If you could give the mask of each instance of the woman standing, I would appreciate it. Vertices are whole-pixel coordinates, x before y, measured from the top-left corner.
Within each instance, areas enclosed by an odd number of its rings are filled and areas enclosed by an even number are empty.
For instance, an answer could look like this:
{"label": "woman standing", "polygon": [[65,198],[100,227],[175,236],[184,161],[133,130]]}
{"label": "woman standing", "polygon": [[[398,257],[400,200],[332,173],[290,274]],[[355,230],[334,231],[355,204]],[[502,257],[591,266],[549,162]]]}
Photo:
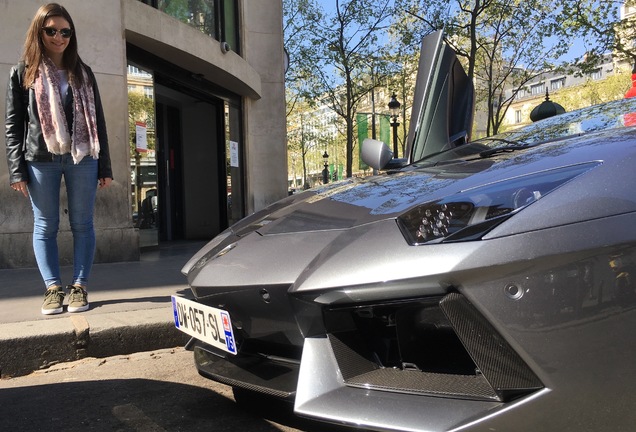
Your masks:
{"label": "woman standing", "polygon": [[96,189],[110,186],[112,175],[104,114],[95,78],[90,68],[82,62],[78,54],[76,30],[71,17],[63,6],[53,3],[39,7],[28,29],[21,62],[11,70],[6,102],[6,148],[11,188],[30,198],[34,216],[33,247],[38,267],[47,289],[41,311],[45,315],[62,313],[65,294],[61,279],[57,240],[60,218],[60,198],[61,180],[63,176],[68,198],[68,216],[73,237],[74,269],[72,282],[67,287],[69,294],[68,312],[79,312],[89,309],[86,289],[95,251],[95,235],[93,219]]}

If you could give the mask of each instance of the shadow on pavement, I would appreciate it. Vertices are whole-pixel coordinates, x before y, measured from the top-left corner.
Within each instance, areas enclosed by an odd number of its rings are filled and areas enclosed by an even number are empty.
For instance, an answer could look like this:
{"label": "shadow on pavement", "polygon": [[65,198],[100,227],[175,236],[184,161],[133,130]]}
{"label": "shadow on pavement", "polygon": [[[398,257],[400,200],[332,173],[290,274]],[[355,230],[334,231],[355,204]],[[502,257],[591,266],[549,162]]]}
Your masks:
{"label": "shadow on pavement", "polygon": [[[0,402],[4,412],[0,419],[0,430],[16,432],[26,431],[107,432],[150,431],[154,432],[169,431],[201,432],[206,431],[237,431],[270,432],[285,430],[313,432],[334,431],[340,428],[295,417],[287,404],[271,404],[267,401],[253,409],[247,409],[242,405],[213,391],[190,385],[142,379],[85,381],[12,388],[0,390]],[[272,425],[269,421],[283,425],[285,429]]]}

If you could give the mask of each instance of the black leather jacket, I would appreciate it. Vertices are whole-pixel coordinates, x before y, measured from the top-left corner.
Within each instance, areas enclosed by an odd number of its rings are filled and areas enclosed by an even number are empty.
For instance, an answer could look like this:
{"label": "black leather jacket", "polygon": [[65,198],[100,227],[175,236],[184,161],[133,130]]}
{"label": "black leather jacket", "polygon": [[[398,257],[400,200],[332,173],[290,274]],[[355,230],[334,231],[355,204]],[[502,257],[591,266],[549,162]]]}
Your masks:
{"label": "black leather jacket", "polygon": [[[34,89],[24,90],[22,86],[22,65],[16,65],[11,69],[9,82],[7,87],[5,124],[6,130],[6,149],[10,184],[22,181],[29,181],[26,161],[51,161],[53,156],[48,150],[42,135],[41,127],[36,104]],[[89,67],[85,66],[89,77],[92,81],[94,90],[98,138],[100,146],[98,165],[98,178],[113,177],[112,173],[105,119],[102,104],[94,74]],[[64,102],[67,119],[72,120],[72,93],[69,87],[69,95]]]}

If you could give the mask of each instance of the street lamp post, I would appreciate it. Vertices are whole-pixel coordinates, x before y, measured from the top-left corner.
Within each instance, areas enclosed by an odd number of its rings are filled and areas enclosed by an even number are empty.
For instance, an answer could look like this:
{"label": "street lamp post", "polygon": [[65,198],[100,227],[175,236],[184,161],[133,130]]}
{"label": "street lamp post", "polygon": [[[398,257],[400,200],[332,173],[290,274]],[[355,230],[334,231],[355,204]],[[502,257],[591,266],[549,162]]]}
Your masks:
{"label": "street lamp post", "polygon": [[396,98],[396,94],[394,92],[388,105],[390,112],[391,118],[391,122],[390,124],[393,129],[393,149],[394,157],[397,158],[398,156],[398,127],[400,124],[398,121],[399,111],[401,104]]}
{"label": "street lamp post", "polygon": [[323,155],[324,167],[324,168],[322,172],[323,178],[323,184],[327,184],[329,181],[329,167],[328,160],[329,156],[326,150],[325,151]]}

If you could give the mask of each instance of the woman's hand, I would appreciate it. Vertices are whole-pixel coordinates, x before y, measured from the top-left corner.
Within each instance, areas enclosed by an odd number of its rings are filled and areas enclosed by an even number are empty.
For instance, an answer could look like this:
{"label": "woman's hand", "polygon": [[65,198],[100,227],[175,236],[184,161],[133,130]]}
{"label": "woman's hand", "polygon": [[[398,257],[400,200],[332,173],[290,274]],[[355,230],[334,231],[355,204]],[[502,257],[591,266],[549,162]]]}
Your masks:
{"label": "woman's hand", "polygon": [[20,191],[26,197],[28,197],[27,181],[21,181],[11,184],[11,188],[15,190],[16,191]]}
{"label": "woman's hand", "polygon": [[112,181],[112,178],[100,178],[98,182],[98,188],[100,189],[105,188],[110,186]]}

